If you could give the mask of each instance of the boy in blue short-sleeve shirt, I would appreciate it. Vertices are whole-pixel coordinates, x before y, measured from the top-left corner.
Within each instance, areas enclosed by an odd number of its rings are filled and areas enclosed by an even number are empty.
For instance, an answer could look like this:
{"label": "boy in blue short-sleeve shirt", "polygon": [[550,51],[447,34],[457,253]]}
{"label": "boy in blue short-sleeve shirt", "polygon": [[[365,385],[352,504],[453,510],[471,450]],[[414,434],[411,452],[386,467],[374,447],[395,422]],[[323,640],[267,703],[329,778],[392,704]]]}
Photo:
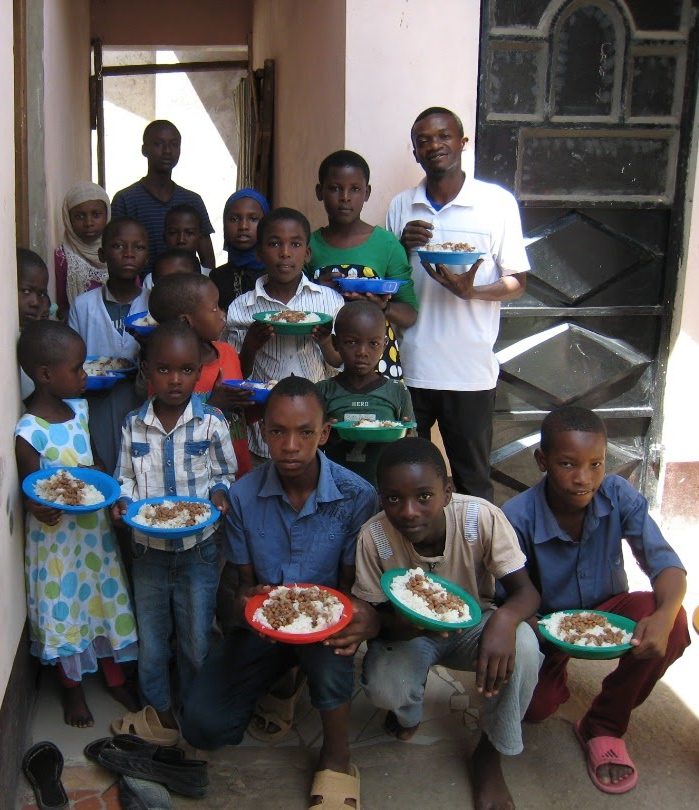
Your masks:
{"label": "boy in blue short-sleeve shirt", "polygon": [[[616,475],[605,476],[606,430],[603,422],[590,410],[569,405],[553,411],[542,422],[540,449],[534,453],[540,470],[547,474],[538,484],[507,502],[502,509],[514,528],[527,559],[527,569],[541,596],[541,614],[566,609],[590,608],[623,615],[637,622],[631,643],[635,648],[620,658],[618,666],[604,679],[601,690],[583,718],[573,727],[587,757],[588,774],[596,787],[605,793],[623,793],[635,787],[639,777],[623,740],[632,711],[648,697],[658,680],[689,644],[686,616],[681,606],[687,582],[683,565],[648,513],[647,500],[624,479]],[[570,698],[566,670],[569,655],[542,643],[545,659],[525,720],[541,723]],[[652,592],[629,592],[622,554],[622,538],[626,539],[638,564],[652,582]]]}
{"label": "boy in blue short-sleeve shirt", "polygon": [[318,770],[310,793],[316,802],[327,791],[336,789],[359,805],[358,770],[349,761],[348,722],[353,683],[352,657],[360,641],[377,633],[377,618],[369,606],[359,600],[353,600],[355,611],[349,626],[322,643],[298,645],[271,643],[246,627],[242,615],[247,598],[277,585],[301,582],[335,587],[348,594],[354,580],[356,540],[361,525],[378,510],[376,490],[360,477],[326,458],[317,448],[326,442],[330,428],[321,399],[312,382],[302,377],[286,377],[273,388],[265,408],[263,432],[272,460],[249,473],[230,489],[231,506],[226,528],[231,560],[237,568],[240,581],[236,603],[241,628],[225,637],[209,656],[185,703],[181,731],[191,744],[204,749],[239,744],[254,713],[256,703],[292,667],[298,665],[308,678],[312,706],[320,711],[324,734]]}

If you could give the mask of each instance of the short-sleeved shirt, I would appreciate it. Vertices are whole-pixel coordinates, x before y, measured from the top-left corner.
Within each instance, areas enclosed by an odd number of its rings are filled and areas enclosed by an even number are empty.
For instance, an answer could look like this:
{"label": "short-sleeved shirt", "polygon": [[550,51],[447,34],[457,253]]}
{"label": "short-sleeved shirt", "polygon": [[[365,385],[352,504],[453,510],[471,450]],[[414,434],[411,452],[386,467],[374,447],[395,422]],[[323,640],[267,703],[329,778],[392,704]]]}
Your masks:
{"label": "short-sleeved shirt", "polygon": [[[412,272],[403,247],[395,236],[377,225],[366,241],[361,244],[347,248],[338,248],[327,243],[322,234],[322,228],[312,233],[310,242],[311,258],[308,267],[308,273],[315,281],[323,271],[332,270],[350,278],[376,278],[405,281],[391,299],[397,302],[407,304],[417,310],[418,306],[412,279]],[[398,337],[388,320],[386,326],[387,345],[376,369],[390,379],[403,379]]]}
{"label": "short-sleeved shirt", "polygon": [[147,231],[149,243],[149,256],[147,269],[152,270],[154,260],[165,248],[164,235],[166,214],[174,206],[184,204],[192,205],[197,211],[201,219],[201,233],[210,234],[214,232],[204,201],[199,194],[176,184],[171,198],[166,203],[153,196],[140,180],[130,186],[117,192],[114,197],[111,206],[112,218],[127,216],[140,221]]}
{"label": "short-sleeved shirt", "polygon": [[[401,356],[405,383],[412,387],[434,390],[470,391],[493,390],[497,382],[498,364],[493,351],[499,328],[500,301],[461,300],[432,279],[422,267],[417,253],[413,250],[411,257],[414,284],[419,305],[417,323],[405,330],[401,343]],[[502,276],[529,271],[518,206],[512,194],[498,185],[466,178],[457,196],[437,211],[427,196],[425,179],[416,187],[403,191],[391,201],[387,216],[387,227],[399,238],[407,222],[417,220],[433,222],[433,242],[467,242],[483,253],[483,262],[476,272],[475,285],[495,283]],[[467,267],[452,268],[454,272],[465,272]]]}
{"label": "short-sleeved shirt", "polygon": [[587,508],[580,541],[576,542],[561,528],[546,499],[546,476],[532,488],[505,502],[503,510],[516,532],[522,549],[526,555],[530,577],[542,596],[540,611],[544,614],[560,609],[592,608],[617,594],[629,591],[622,553],[622,538],[626,539],[639,565],[652,581],[667,567],[683,568],[680,560],[648,513],[648,501],[627,481],[618,475],[608,475],[603,481]]}
{"label": "short-sleeved shirt", "polygon": [[258,467],[230,487],[231,508],[226,519],[226,535],[230,548],[230,558],[234,564],[252,565],[259,583],[273,585],[298,582],[337,586],[342,565],[354,565],[357,534],[362,524],[378,510],[376,490],[360,477],[336,464],[319,453],[320,470],[318,485],[299,512],[291,506],[273,462]]}
{"label": "short-sleeved shirt", "polygon": [[420,557],[412,544],[396,530],[382,511],[362,527],[357,543],[356,578],[352,591],[355,596],[373,604],[378,604],[388,601],[379,584],[382,573],[398,568],[413,568],[418,566],[428,572],[432,572],[459,585],[478,600],[483,610],[493,607],[495,581],[524,568],[525,559],[512,528],[501,511],[487,501],[471,496],[455,494],[445,508],[446,526],[445,548],[443,555],[430,558]]}
{"label": "short-sleeved shirt", "polygon": [[[401,421],[406,418],[412,421],[414,417],[410,394],[402,383],[377,376],[377,386],[371,390],[353,391],[347,384],[336,377],[319,382],[317,386],[325,403],[328,418],[340,421],[356,422],[362,419]],[[323,449],[328,457],[360,475],[372,484],[376,485],[376,468],[382,448],[382,444],[342,440],[334,429]]]}

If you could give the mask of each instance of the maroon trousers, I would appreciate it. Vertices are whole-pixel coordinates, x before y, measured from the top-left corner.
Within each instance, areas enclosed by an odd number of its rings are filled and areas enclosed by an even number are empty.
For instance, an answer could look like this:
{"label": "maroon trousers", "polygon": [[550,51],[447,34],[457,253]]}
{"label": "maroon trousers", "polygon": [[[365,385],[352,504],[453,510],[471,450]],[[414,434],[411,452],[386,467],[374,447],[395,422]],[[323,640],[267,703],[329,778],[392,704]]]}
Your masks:
{"label": "maroon trousers", "polygon": [[[639,659],[630,652],[621,657],[617,666],[603,681],[602,688],[581,722],[580,730],[584,739],[601,736],[622,737],[627,729],[632,710],[645,700],[670,665],[681,656],[690,642],[685,611],[680,609],[669,637],[665,655],[661,658]],[[532,699],[524,718],[528,722],[541,722],[554,713],[571,696],[567,684],[567,664],[570,656],[557,651],[546,655]],[[637,621],[652,614],[657,609],[654,594],[650,592],[621,593],[598,605],[595,609],[615,613]]]}

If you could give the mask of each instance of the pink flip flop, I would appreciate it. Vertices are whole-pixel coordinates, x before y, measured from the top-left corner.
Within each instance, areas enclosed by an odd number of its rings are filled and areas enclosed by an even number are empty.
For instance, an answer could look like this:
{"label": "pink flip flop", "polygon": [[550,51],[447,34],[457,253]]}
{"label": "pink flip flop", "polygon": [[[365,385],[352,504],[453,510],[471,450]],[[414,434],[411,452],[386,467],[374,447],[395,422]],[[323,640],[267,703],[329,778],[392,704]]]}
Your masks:
{"label": "pink flip flop", "polygon": [[[580,730],[580,720],[573,725],[576,736],[586,755],[588,773],[592,782],[600,791],[611,794],[620,794],[632,790],[638,782],[638,773],[635,766],[628,753],[624,739],[606,736],[594,737],[585,742]],[[602,765],[621,765],[633,769],[631,775],[619,783],[612,783],[606,784],[600,781],[597,775],[597,768]]]}

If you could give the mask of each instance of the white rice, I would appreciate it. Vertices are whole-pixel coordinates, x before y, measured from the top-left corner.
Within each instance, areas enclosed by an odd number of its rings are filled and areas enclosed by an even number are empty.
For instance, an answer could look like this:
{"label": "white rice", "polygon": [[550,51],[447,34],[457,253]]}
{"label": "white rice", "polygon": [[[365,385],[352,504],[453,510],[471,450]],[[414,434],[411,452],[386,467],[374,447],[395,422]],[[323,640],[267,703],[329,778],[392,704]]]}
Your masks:
{"label": "white rice", "polygon": [[447,596],[449,592],[439,583],[430,578],[430,576],[419,567],[408,570],[405,574],[394,578],[391,583],[391,591],[403,605],[417,613],[428,618],[447,623],[453,623],[467,621],[471,615],[468,605],[464,602],[462,608],[449,610],[443,613],[439,613],[432,609],[424,599],[406,588],[412,576],[423,575],[429,580],[429,593],[435,594],[438,598]]}
{"label": "white rice", "polygon": [[[629,643],[632,637],[632,633],[612,624],[604,617],[598,617],[605,622],[605,626],[596,626],[577,633],[571,630],[561,631],[561,622],[570,615],[563,612],[555,612],[539,623],[554,637],[563,642],[584,647],[610,647]],[[623,636],[623,640],[617,643],[603,642],[597,643],[592,639],[584,637],[588,635],[598,637],[605,633],[605,629],[621,632]],[[597,616],[597,614],[585,613],[578,614],[581,617]]]}
{"label": "white rice", "polygon": [[83,368],[88,376],[105,376],[110,372],[121,371],[133,365],[130,361],[124,358],[115,358],[104,356],[84,362]]}
{"label": "white rice", "polygon": [[265,317],[265,321],[268,321],[276,323],[318,323],[321,319],[319,315],[312,312],[307,312],[303,318],[296,321],[290,322],[278,319],[278,313],[268,313]]}
{"label": "white rice", "polygon": [[[100,504],[105,500],[104,496],[96,487],[81,480],[64,469],[47,478],[37,481],[34,487],[35,494],[44,500],[63,505],[79,505],[83,506]],[[67,491],[72,491],[77,484],[81,485],[78,504],[67,498]]]}
{"label": "white rice", "polygon": [[476,247],[464,242],[446,242],[442,243],[429,243],[419,250],[435,252],[476,252]]}
{"label": "white rice", "polygon": [[133,324],[135,326],[144,327],[157,326],[158,322],[148,313],[148,314],[134,321]]}
{"label": "white rice", "polygon": [[[328,602],[322,602],[316,599],[309,604],[323,616],[314,624],[311,616],[301,613],[291,622],[276,628],[278,632],[293,634],[304,634],[322,631],[338,623],[343,614],[343,604],[334,596],[328,594]],[[268,599],[257,609],[253,615],[254,620],[267,628],[274,629],[265,615],[264,608],[268,601],[288,593],[293,596],[303,590],[296,587],[280,586],[270,591]],[[298,602],[294,601],[294,608],[298,611],[300,607]]]}
{"label": "white rice", "polygon": [[401,422],[388,420],[364,419],[359,419],[352,427],[367,428],[396,428],[405,426]]}
{"label": "white rice", "polygon": [[[170,508],[179,507],[178,513],[173,517],[167,520],[159,519],[157,515],[157,504],[146,504],[142,505],[132,519],[135,523],[152,528],[172,529],[183,528],[189,528],[205,522],[211,517],[211,510],[208,506],[202,514],[192,515],[186,507],[186,502],[164,501],[158,505]],[[194,525],[190,522],[194,520]]]}

